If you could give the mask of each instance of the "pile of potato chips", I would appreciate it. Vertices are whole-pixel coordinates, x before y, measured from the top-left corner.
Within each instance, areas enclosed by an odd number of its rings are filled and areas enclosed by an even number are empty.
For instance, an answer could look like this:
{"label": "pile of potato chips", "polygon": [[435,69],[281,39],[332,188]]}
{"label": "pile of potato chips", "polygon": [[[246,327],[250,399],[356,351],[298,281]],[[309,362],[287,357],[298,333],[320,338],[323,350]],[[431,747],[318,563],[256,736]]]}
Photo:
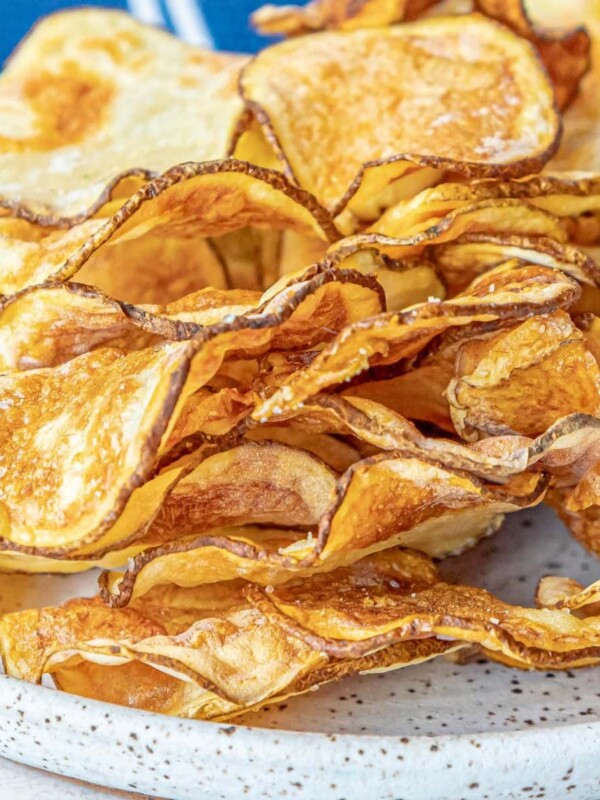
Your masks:
{"label": "pile of potato chips", "polygon": [[[532,4],[533,20],[519,1],[436,2],[432,0],[315,0],[306,7],[262,8],[253,20],[261,31],[289,36],[251,58],[199,51],[118,12],[77,9],[42,20],[10,59],[0,84],[0,569],[32,573],[101,569],[98,596],[0,617],[0,646],[7,674],[38,682],[48,673],[64,691],[187,717],[225,719],[349,674],[401,667],[466,648],[513,667],[561,669],[600,664],[600,581],[586,588],[565,577],[544,577],[533,609],[510,606],[481,589],[441,582],[434,560],[460,553],[497,530],[506,514],[548,501],[591,554],[600,554],[600,248],[600,10],[594,0]],[[587,28],[567,26],[575,11]]]}

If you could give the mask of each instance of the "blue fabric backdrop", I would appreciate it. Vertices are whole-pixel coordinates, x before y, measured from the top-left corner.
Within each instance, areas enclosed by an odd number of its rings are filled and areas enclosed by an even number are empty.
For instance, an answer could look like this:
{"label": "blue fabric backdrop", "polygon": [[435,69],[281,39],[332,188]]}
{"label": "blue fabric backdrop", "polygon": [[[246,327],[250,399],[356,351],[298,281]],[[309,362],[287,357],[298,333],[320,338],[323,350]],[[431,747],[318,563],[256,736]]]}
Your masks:
{"label": "blue fabric backdrop", "polygon": [[[101,6],[126,9],[143,21],[161,25],[192,43],[227,50],[242,52],[255,52],[270,41],[256,35],[249,26],[248,17],[253,10],[264,4],[266,0],[0,0],[0,62],[3,62],[37,18],[63,8],[83,6]],[[283,5],[286,0],[270,0],[268,2]],[[304,0],[287,0],[301,4]]]}

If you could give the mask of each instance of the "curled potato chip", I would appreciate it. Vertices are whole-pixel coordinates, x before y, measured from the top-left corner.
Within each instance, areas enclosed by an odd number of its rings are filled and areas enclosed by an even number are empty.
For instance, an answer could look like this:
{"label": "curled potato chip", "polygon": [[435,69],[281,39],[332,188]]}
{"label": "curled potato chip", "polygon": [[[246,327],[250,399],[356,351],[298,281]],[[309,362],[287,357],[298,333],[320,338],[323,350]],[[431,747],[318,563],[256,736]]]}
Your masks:
{"label": "curled potato chip", "polygon": [[539,581],[536,591],[536,606],[543,608],[567,609],[576,613],[580,611],[582,616],[600,616],[600,581],[586,588],[579,582],[566,577],[554,576],[545,576]]}
{"label": "curled potato chip", "polygon": [[[555,150],[559,130],[551,88],[528,43],[478,15],[453,18],[437,18],[384,29],[324,33],[275,45],[258,54],[242,71],[241,86],[244,98],[289,172],[299,184],[313,192],[336,215],[347,207],[361,218],[377,218],[380,194],[392,182],[396,182],[395,191],[415,193],[412,173],[424,166],[432,183],[446,170],[479,177],[522,175],[537,171]],[[397,184],[401,177],[409,180],[405,187]]]}
{"label": "curled potato chip", "polygon": [[[192,344],[171,343],[125,355],[116,349],[100,349],[54,369],[33,370],[0,377],[4,424],[0,436],[0,461],[5,475],[0,490],[0,549],[17,549],[41,555],[98,542],[123,526],[128,516],[127,535],[146,525],[156,511],[156,498],[161,498],[169,484],[168,474],[157,478],[159,488],[145,482],[151,477],[155,458],[189,371]],[[68,403],[69,396],[77,396],[78,403]]]}
{"label": "curled potato chip", "polygon": [[542,236],[531,237],[515,235],[494,235],[486,233],[472,233],[461,237],[455,242],[437,246],[433,249],[433,257],[437,268],[450,295],[463,291],[476,276],[490,267],[511,258],[518,258],[528,262],[562,270],[582,284],[595,287],[600,286],[600,268],[595,260],[589,255],[573,246]]}
{"label": "curled potato chip", "polygon": [[[590,665],[600,663],[600,633],[598,616],[580,620],[569,613],[568,608],[584,608],[597,600],[600,589],[597,583],[571,597],[563,608],[540,610],[508,605],[481,588],[422,582],[423,567],[410,561],[406,556],[404,575],[398,576],[390,587],[359,587],[351,580],[352,590],[332,592],[327,585],[328,576],[315,576],[307,587],[299,581],[276,587],[269,594],[256,585],[249,588],[248,597],[269,619],[278,620],[286,630],[309,644],[337,657],[355,657],[384,647],[393,642],[430,636],[440,636],[481,645],[486,655],[500,660],[509,659],[514,666],[543,669]],[[401,563],[405,556],[400,552],[396,557]]]}
{"label": "curled potato chip", "polygon": [[165,338],[175,340],[196,338],[200,341],[233,338],[229,350],[253,356],[274,349],[291,349],[311,346],[330,337],[348,323],[377,312],[386,306],[383,291],[373,276],[363,275],[352,270],[317,265],[289,282],[263,301],[258,293],[240,290],[201,290],[165,306],[135,306],[112,299],[99,290],[77,283],[48,283],[28,288],[6,300],[0,307],[0,371],[5,372],[57,365],[83,353],[105,346],[139,349]]}
{"label": "curled potato chip", "polygon": [[108,219],[89,220],[66,231],[47,230],[21,220],[0,220],[0,293],[9,294],[44,280],[63,281],[76,275],[79,282],[92,284],[124,301],[163,303],[178,299],[182,294],[210,285],[219,288],[242,288],[261,289],[262,274],[255,276],[256,268],[252,265],[252,285],[241,285],[240,273],[249,258],[261,258],[265,264],[269,261],[268,246],[277,231],[288,230],[329,243],[340,237],[329,215],[310,194],[293,185],[280,173],[231,159],[222,161],[192,162],[173,167],[141,188]]}
{"label": "curled potato chip", "polygon": [[0,79],[3,139],[0,148],[0,206],[41,224],[72,224],[94,214],[112,195],[124,179],[138,178],[138,184],[177,163],[192,159],[225,158],[242,108],[236,89],[239,70],[247,58],[195,49],[157,29],[137,23],[131,16],[109,10],[81,9],[48,16],[36,26],[10,60]]}
{"label": "curled potato chip", "polygon": [[574,536],[587,550],[595,555],[600,557],[600,503],[592,503],[583,508],[572,509],[568,507],[572,492],[569,488],[551,489],[547,496],[546,501],[555,511]]}
{"label": "curled potato chip", "polygon": [[513,320],[571,305],[579,296],[578,285],[561,272],[539,266],[525,266],[520,262],[508,262],[502,266],[489,271],[472,284],[466,292],[446,301],[419,304],[403,311],[374,317],[347,327],[315,357],[307,367],[297,370],[270,396],[261,402],[252,414],[254,419],[265,422],[299,407],[309,398],[331,386],[339,386],[373,366],[392,364],[417,355],[436,336],[447,330],[477,323]]}
{"label": "curled potato chip", "polygon": [[[244,589],[238,582],[186,589],[158,587],[128,609],[107,608],[94,599],[72,600],[56,608],[33,609],[5,615],[0,621],[0,647],[8,675],[38,683],[44,674],[52,674],[58,687],[88,696],[189,717],[223,719],[260,706],[270,699],[297,694],[323,682],[359,671],[399,668],[472,643],[481,647],[486,655],[522,668],[563,669],[600,662],[600,633],[594,607],[600,592],[597,583],[570,596],[555,608],[535,609],[508,605],[482,589],[441,583],[431,560],[411,551],[391,550],[367,558],[349,568],[265,588],[250,584]],[[589,613],[583,620],[571,614],[571,608]]]}
{"label": "curled potato chip", "polygon": [[471,441],[485,436],[513,433],[535,436],[541,433],[559,418],[576,412],[600,415],[600,367],[586,347],[583,334],[576,328],[568,314],[559,311],[551,314],[539,314],[507,330],[472,337],[458,347],[454,367],[454,374],[445,391],[454,425],[462,438]]}
{"label": "curled potato chip", "polygon": [[252,24],[262,35],[278,35],[292,36],[327,29],[353,30],[357,28],[385,26],[405,19],[414,19],[439,0],[358,0],[313,0],[306,5],[302,6],[287,5],[283,6],[265,5],[253,13],[251,17]]}
{"label": "curled potato chip", "polygon": [[569,105],[577,94],[581,80],[590,67],[590,59],[591,41],[588,33],[583,26],[568,30],[552,30],[534,24],[528,15],[526,3],[522,0],[475,0],[475,7],[480,11],[506,25],[519,35],[532,42],[536,48],[553,82],[558,105],[562,109]]}
{"label": "curled potato chip", "polygon": [[[333,659],[294,636],[245,599],[241,585],[237,582],[174,591],[172,586],[154,589],[141,604],[122,611],[101,606],[96,599],[72,600],[56,608],[34,609],[4,616],[0,622],[0,645],[8,674],[38,683],[44,674],[52,674],[58,687],[87,696],[181,716],[211,719],[227,718],[259,707],[269,700],[299,694],[321,684],[360,671],[397,668],[457,649],[462,644],[434,639],[405,642],[356,659]],[[352,576],[342,569],[334,575],[334,587],[347,591],[350,586],[368,583],[376,586],[390,580],[402,580],[408,569],[405,560],[418,561],[419,586],[435,582],[435,571],[423,557],[406,555],[402,562],[396,557],[372,558],[352,568]]]}
{"label": "curled potato chip", "polygon": [[[410,447],[369,457],[352,465],[333,486],[325,481],[313,490],[321,513],[316,525],[316,535],[291,531],[266,531],[241,528],[185,537],[148,550],[133,558],[126,573],[103,573],[101,580],[101,595],[113,605],[121,606],[149,591],[153,586],[171,582],[181,586],[191,586],[241,577],[265,585],[282,583],[296,576],[306,576],[356,562],[370,553],[400,544],[439,557],[463,550],[497,529],[504,513],[535,504],[543,498],[547,482],[541,474],[520,474],[500,486],[488,484],[456,466],[459,457],[452,451],[444,464],[444,448],[440,445],[435,453]],[[190,495],[195,493],[194,478],[184,478]],[[177,495],[172,494],[173,512],[177,514]],[[188,532],[191,525],[183,521],[182,532]],[[485,459],[482,455],[478,461],[483,470]]]}
{"label": "curled potato chip", "polygon": [[335,474],[319,459],[307,452],[272,441],[258,442],[247,442],[204,458],[200,464],[180,480],[149,527],[146,536],[149,542],[156,543],[224,526],[240,524],[259,524],[286,525],[293,527],[316,525],[328,506],[335,487]]}
{"label": "curled potato chip", "polygon": [[[407,247],[413,238],[416,245],[422,240],[438,241],[456,237],[456,231],[483,230],[493,233],[529,233],[538,235],[556,230],[555,238],[564,238],[565,233],[577,235],[577,225],[571,221],[600,209],[600,181],[595,173],[583,174],[534,175],[520,180],[495,181],[476,181],[469,183],[442,183],[435,187],[424,190],[413,198],[403,199],[388,208],[377,221],[370,226],[369,231],[403,239]],[[559,225],[553,220],[537,213],[535,209],[540,209],[558,218],[567,218]],[[520,202],[525,205],[520,214],[525,219],[519,220]],[[502,214],[492,212],[494,208],[502,209]],[[535,229],[535,223],[541,226],[540,230]]]}
{"label": "curled potato chip", "polygon": [[[535,207],[518,199],[490,199],[460,206],[439,219],[429,219],[415,230],[404,235],[403,222],[396,228],[396,220],[392,218],[385,219],[385,214],[372,226],[374,230],[349,236],[332,247],[332,252],[348,248],[371,247],[392,258],[402,259],[420,254],[429,246],[437,246],[468,234],[480,232],[530,236],[538,235],[552,238],[558,241],[566,241],[567,235],[565,223],[557,217],[540,208]],[[379,228],[386,226],[391,233],[380,232]],[[393,234],[393,230],[398,230],[398,235]]]}

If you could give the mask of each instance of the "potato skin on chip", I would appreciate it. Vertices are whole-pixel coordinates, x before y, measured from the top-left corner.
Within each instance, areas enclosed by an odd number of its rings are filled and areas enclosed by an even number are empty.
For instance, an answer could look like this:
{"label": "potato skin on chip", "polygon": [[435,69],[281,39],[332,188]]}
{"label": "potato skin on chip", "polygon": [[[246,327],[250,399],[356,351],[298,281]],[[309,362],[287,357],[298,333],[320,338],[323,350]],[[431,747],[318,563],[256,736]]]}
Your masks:
{"label": "potato skin on chip", "polygon": [[[535,172],[555,151],[559,129],[552,91],[528,43],[483,18],[475,15],[456,18],[437,18],[384,29],[321,33],[275,45],[256,56],[243,70],[241,80],[243,96],[287,168],[299,184],[313,192],[336,216],[347,206],[360,216],[372,199],[361,198],[361,190],[373,197],[389,183],[417,166],[448,170],[472,177],[517,176]],[[423,104],[423,86],[440,93],[427,104]],[[481,107],[492,110],[487,117],[480,114]]]}
{"label": "potato skin on chip", "polygon": [[[0,206],[41,224],[71,225],[94,214],[119,189],[119,183],[136,176],[138,185],[174,164],[193,159],[225,158],[242,108],[236,89],[239,70],[247,58],[198,50],[151,26],[144,26],[122,12],[89,8],[62,12],[42,19],[14,53],[0,79],[0,96],[4,98],[1,130],[13,132],[3,137],[0,146]],[[150,124],[155,135],[147,136]]]}

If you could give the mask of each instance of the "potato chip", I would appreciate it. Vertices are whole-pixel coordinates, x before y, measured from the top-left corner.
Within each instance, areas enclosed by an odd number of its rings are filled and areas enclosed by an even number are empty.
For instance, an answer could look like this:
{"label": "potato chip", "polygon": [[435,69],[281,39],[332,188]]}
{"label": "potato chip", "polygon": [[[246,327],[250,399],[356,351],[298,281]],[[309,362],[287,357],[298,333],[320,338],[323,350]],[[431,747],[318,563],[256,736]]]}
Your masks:
{"label": "potato chip", "polygon": [[247,58],[198,50],[155,28],[142,25],[121,12],[96,9],[80,9],[51,15],[38,24],[12,57],[0,79],[0,96],[2,100],[0,156],[0,206],[28,219],[45,224],[72,224],[92,215],[108,201],[123,180],[138,175],[138,184],[182,161],[225,158],[242,108],[236,89],[239,70]]}
{"label": "potato chip", "polygon": [[[0,621],[0,646],[8,675],[39,683],[44,674],[52,674],[59,687],[92,697],[188,717],[220,720],[260,706],[268,700],[308,691],[310,687],[354,672],[396,668],[419,662],[470,643],[481,646],[487,655],[523,668],[562,669],[599,663],[600,633],[594,607],[600,592],[597,583],[573,594],[553,608],[541,610],[508,605],[482,589],[442,583],[428,558],[410,551],[393,550],[370,557],[352,567],[275,587],[241,586],[237,583],[187,589],[155,588],[142,602],[127,609],[105,608],[95,599],[72,600],[56,608],[34,609],[5,615]],[[589,615],[581,620],[569,611],[578,608]]]}
{"label": "potato chip", "polygon": [[337,216],[346,206],[361,218],[372,219],[378,216],[380,194],[391,182],[405,176],[408,194],[415,194],[412,173],[422,167],[430,168],[429,181],[434,182],[447,170],[472,177],[517,176],[537,171],[555,150],[559,130],[552,90],[528,43],[479,16],[475,15],[458,18],[437,18],[384,29],[323,33],[274,45],[258,54],[242,72],[241,85],[244,98],[290,174],[300,185],[314,193]]}
{"label": "potato chip", "polygon": [[514,433],[535,436],[541,433],[559,418],[577,412],[600,416],[600,369],[594,358],[587,350],[583,336],[564,311],[534,316],[512,328],[495,333],[472,337],[459,346],[454,364],[454,375],[445,391],[454,425],[461,437],[469,441],[487,436]]}
{"label": "potato chip", "polygon": [[[189,371],[192,344],[187,343],[168,344],[124,355],[116,349],[100,349],[54,369],[31,370],[0,377],[4,423],[1,435],[0,460],[5,476],[0,489],[0,545],[2,549],[16,548],[45,555],[97,541],[117,524],[129,500],[131,516],[129,535],[148,522],[156,512],[156,496],[161,499],[169,484],[166,476],[159,477],[160,491],[145,482],[150,478],[157,453]],[[78,397],[78,403],[65,402],[69,395]],[[139,486],[138,500],[131,496]]]}
{"label": "potato chip", "polygon": [[270,619],[280,621],[287,631],[329,654],[338,657],[355,657],[384,647],[392,642],[431,636],[438,636],[480,644],[487,656],[510,659],[513,665],[524,668],[561,669],[600,663],[600,632],[598,616],[580,620],[569,613],[568,608],[586,607],[596,601],[600,588],[596,583],[570,598],[564,609],[532,609],[506,604],[481,588],[422,582],[423,567],[410,561],[414,556],[400,552],[396,557],[405,566],[405,573],[397,577],[391,587],[358,586],[351,580],[353,590],[332,592],[327,583],[333,576],[315,576],[308,585],[299,581],[276,587],[269,593],[256,586],[251,586],[246,596]]}
{"label": "potato chip", "polygon": [[[357,562],[368,554],[400,544],[438,557],[459,552],[473,546],[480,538],[497,530],[503,514],[538,503],[543,498],[547,482],[541,474],[520,474],[501,487],[487,484],[453,465],[452,454],[446,464],[432,455],[407,448],[370,457],[351,466],[332,488],[325,482],[315,493],[315,502],[323,503],[325,489],[329,490],[329,502],[315,525],[316,535],[289,530],[268,530],[247,528],[214,530],[204,535],[186,536],[146,551],[133,558],[125,573],[104,573],[101,578],[101,595],[112,604],[122,606],[159,584],[172,583],[186,587],[242,577],[262,585],[283,583],[296,576],[307,576]],[[193,495],[195,486],[190,476],[187,490]],[[180,531],[187,534],[191,525],[184,521]],[[174,511],[177,506],[177,497],[172,493]]]}
{"label": "potato chip", "polygon": [[[174,591],[168,587],[152,591],[139,607],[122,610],[103,608],[96,599],[72,600],[59,607],[25,611],[4,616],[0,623],[1,650],[10,675],[38,683],[44,674],[52,674],[58,687],[87,696],[181,716],[221,720],[261,706],[267,701],[305,692],[312,687],[360,671],[397,668],[457,649],[462,644],[435,639],[397,644],[381,652],[354,659],[331,658],[286,631],[245,600],[239,584],[213,584],[208,594],[204,587]],[[335,578],[335,589],[398,578],[408,570],[397,558],[377,559],[356,566],[350,575],[341,570]],[[434,582],[436,574],[422,558],[419,567],[419,586]]]}
{"label": "potato chip", "polygon": [[206,341],[233,333],[238,342],[230,350],[251,355],[261,354],[270,348],[281,349],[307,347],[326,340],[348,323],[385,308],[383,291],[373,276],[364,276],[351,270],[317,266],[292,281],[264,303],[259,294],[248,291],[203,289],[165,306],[135,306],[118,302],[96,289],[77,283],[48,283],[28,288],[6,300],[0,307],[0,372],[6,372],[57,365],[86,352],[105,346],[139,349],[165,338],[176,340],[196,338]]}
{"label": "potato chip", "polygon": [[[519,180],[500,181],[496,180],[475,181],[470,183],[442,183],[433,188],[425,189],[413,198],[402,200],[389,207],[367,231],[401,239],[404,247],[453,239],[459,234],[482,231],[495,234],[503,233],[549,235],[561,241],[567,234],[576,240],[578,233],[579,219],[600,209],[600,182],[597,175],[591,173],[584,175],[535,175]],[[565,218],[559,225],[552,217]],[[540,214],[536,209],[548,212],[551,217]]]}
{"label": "potato chip", "polygon": [[[179,298],[182,294],[211,285],[217,288],[241,288],[262,289],[263,273],[269,260],[269,244],[280,229],[290,229],[328,243],[340,236],[329,216],[309,194],[292,185],[279,173],[229,159],[225,161],[183,164],[172,168],[140,189],[109,219],[88,221],[67,231],[47,231],[24,221],[3,221],[5,234],[0,240],[0,253],[4,266],[0,276],[0,292],[7,294],[48,279],[63,281],[77,275],[77,281],[95,285],[119,299],[131,302],[165,303]],[[249,261],[239,260],[245,249],[253,259],[257,254],[264,262],[253,266],[246,276],[240,271]]]}
{"label": "potato chip", "polygon": [[562,489],[554,489],[549,492],[546,501],[555,511],[577,540],[592,554],[600,557],[600,504],[589,504],[585,508],[573,509],[568,508],[571,492],[567,487]]}
{"label": "potato chip", "polygon": [[373,366],[393,364],[416,355],[436,336],[447,330],[477,323],[514,320],[571,305],[579,295],[578,285],[561,272],[539,266],[525,266],[520,262],[509,262],[489,271],[472,284],[466,292],[450,300],[420,304],[400,312],[374,317],[347,327],[304,368],[296,370],[274,393],[260,403],[253,413],[253,419],[264,422],[296,409],[309,398],[331,386],[339,386]]}
{"label": "potato chip", "polygon": [[432,254],[439,272],[450,295],[463,291],[476,276],[490,267],[511,258],[518,258],[528,262],[562,270],[582,284],[589,286],[600,286],[600,267],[596,261],[584,252],[570,245],[543,236],[495,235],[484,233],[472,233],[460,237],[457,241],[435,247]]}

